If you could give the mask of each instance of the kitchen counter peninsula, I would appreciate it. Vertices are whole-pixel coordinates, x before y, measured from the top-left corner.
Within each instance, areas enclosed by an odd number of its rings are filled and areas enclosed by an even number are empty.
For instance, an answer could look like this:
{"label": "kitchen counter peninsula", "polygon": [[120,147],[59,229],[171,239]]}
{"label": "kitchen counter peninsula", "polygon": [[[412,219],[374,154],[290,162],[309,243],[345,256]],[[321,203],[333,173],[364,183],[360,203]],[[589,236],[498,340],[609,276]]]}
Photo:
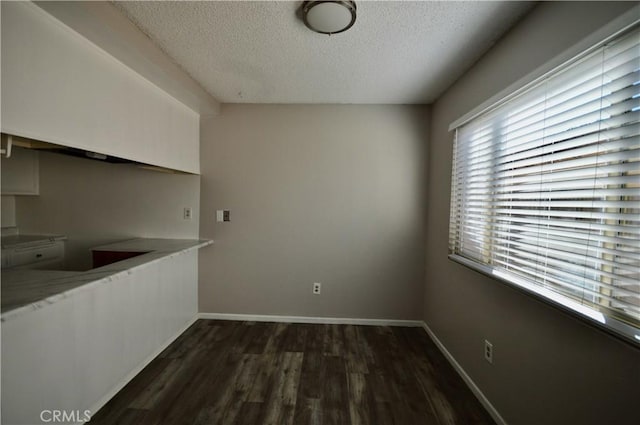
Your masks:
{"label": "kitchen counter peninsula", "polygon": [[198,249],[214,243],[208,240],[158,239],[134,239],[96,247],[92,251],[107,255],[106,261],[118,261],[86,271],[39,270],[33,269],[2,269],[2,420],[7,423],[40,423],[40,412],[53,407],[61,411],[75,411],[95,413],[198,318]]}
{"label": "kitchen counter peninsula", "polygon": [[1,318],[3,322],[17,316],[46,306],[73,295],[77,291],[90,290],[96,285],[100,285],[115,281],[137,269],[144,268],[159,261],[210,245],[214,242],[209,240],[137,238],[95,247],[92,251],[129,252],[138,252],[140,255],[100,267],[84,271],[40,270],[28,269],[3,269],[1,275]]}

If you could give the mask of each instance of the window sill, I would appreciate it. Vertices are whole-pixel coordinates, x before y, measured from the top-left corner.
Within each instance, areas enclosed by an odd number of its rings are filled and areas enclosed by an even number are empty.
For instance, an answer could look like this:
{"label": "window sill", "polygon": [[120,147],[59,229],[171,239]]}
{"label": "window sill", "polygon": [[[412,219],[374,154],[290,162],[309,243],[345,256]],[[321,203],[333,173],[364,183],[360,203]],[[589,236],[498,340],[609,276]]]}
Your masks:
{"label": "window sill", "polygon": [[492,268],[475,262],[459,255],[451,254],[448,258],[453,261],[496,280],[527,295],[554,307],[625,342],[630,344],[640,349],[640,329],[635,328],[617,319],[607,315],[547,289],[530,283],[523,279],[515,279]]}

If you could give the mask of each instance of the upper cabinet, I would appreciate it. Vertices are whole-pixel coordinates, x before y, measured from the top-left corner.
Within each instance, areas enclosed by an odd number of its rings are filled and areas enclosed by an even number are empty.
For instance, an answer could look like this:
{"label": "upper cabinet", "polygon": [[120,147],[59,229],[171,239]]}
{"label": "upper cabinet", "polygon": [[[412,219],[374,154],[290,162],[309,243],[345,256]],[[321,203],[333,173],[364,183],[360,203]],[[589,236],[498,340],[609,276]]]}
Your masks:
{"label": "upper cabinet", "polygon": [[39,169],[38,152],[35,150],[14,147],[11,151],[10,157],[7,158],[4,153],[0,161],[1,174],[1,191],[2,195],[39,195]]}
{"label": "upper cabinet", "polygon": [[199,174],[199,115],[31,2],[2,2],[1,19],[2,132],[122,158],[157,166],[192,173]]}

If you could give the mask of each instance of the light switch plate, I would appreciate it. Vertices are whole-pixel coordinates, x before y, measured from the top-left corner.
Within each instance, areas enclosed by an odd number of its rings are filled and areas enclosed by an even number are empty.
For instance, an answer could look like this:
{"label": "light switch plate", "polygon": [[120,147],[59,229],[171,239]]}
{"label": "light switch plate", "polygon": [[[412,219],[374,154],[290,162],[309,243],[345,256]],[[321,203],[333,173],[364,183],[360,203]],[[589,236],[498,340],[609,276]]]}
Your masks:
{"label": "light switch plate", "polygon": [[230,220],[230,210],[217,210],[216,213],[216,221],[219,222],[229,222]]}

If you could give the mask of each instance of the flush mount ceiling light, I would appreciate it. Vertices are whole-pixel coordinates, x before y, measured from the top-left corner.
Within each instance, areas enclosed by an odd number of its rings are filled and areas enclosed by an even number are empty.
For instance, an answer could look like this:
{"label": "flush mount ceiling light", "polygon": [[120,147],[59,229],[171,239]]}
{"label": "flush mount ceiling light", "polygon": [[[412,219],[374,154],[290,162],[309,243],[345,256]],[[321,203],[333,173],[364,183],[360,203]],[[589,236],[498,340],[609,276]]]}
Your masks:
{"label": "flush mount ceiling light", "polygon": [[346,31],[355,23],[356,17],[356,5],[354,1],[345,1],[326,0],[322,1],[304,1],[302,8],[302,17],[305,24],[308,28],[316,32],[330,35]]}

